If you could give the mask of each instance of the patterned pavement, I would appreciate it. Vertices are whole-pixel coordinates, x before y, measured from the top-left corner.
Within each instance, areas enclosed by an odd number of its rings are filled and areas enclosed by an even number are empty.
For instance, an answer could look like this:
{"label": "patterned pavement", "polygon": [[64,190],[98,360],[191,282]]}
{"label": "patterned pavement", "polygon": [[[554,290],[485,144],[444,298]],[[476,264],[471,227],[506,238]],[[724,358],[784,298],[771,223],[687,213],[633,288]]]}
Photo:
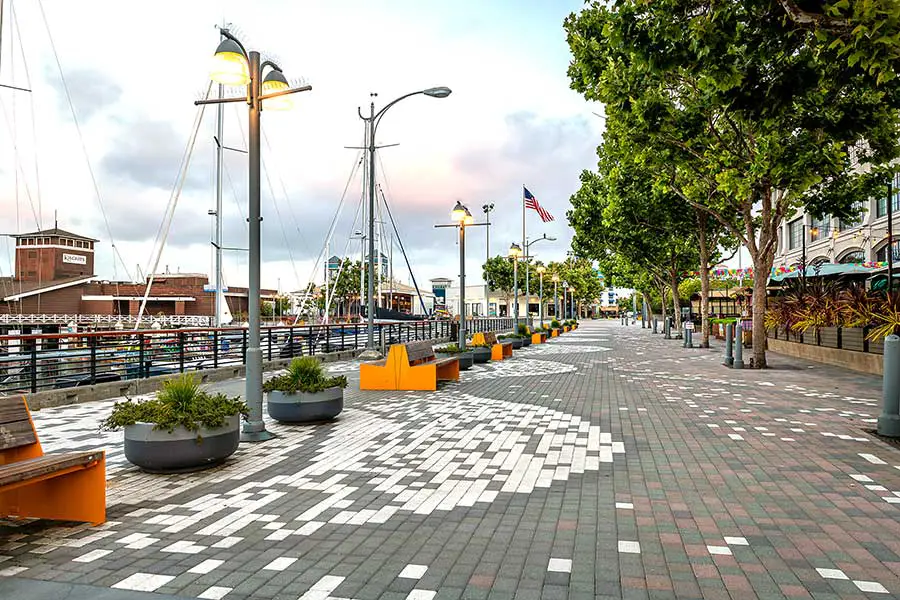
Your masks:
{"label": "patterned pavement", "polygon": [[[880,379],[772,355],[774,369],[733,371],[721,366],[721,350],[682,349],[681,342],[616,322],[590,322],[549,344],[516,350],[514,359],[475,367],[436,392],[359,392],[353,362],[328,366],[351,377],[344,414],[335,423],[310,426],[268,425],[279,437],[262,445],[243,445],[225,466],[202,473],[166,476],[143,474],[123,459],[120,433],[97,432],[112,401],[47,409],[34,415],[46,451],[105,447],[108,454],[108,523],[98,528],[67,524],[0,522],[0,593],[40,580],[76,586],[84,598],[125,590],[188,598],[262,599],[603,598],[884,598],[900,592],[900,451],[867,434],[879,411]],[[211,386],[239,394],[242,380]]]}

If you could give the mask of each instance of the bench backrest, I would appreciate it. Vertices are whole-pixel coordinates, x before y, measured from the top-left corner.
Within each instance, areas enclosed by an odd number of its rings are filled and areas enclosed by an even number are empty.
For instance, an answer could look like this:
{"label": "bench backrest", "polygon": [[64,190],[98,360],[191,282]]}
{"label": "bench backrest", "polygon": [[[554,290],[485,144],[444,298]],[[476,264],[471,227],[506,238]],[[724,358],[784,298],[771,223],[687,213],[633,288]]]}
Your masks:
{"label": "bench backrest", "polygon": [[0,451],[31,445],[38,442],[24,398],[20,396],[0,397]]}
{"label": "bench backrest", "polygon": [[498,343],[497,336],[495,332],[485,332],[484,335],[485,342],[489,345],[493,345]]}
{"label": "bench backrest", "polygon": [[435,354],[431,342],[427,341],[416,341],[405,343],[408,359],[411,364],[431,359],[435,357]]}

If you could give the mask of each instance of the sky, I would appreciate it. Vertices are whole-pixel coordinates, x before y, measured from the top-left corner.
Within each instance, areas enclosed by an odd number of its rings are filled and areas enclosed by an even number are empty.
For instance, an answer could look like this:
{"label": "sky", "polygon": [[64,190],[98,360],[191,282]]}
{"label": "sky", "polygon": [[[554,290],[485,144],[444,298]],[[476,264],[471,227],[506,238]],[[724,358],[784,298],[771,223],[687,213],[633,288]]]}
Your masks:
{"label": "sky", "polygon": [[[483,204],[492,202],[491,255],[506,253],[511,242],[521,240],[523,184],[557,219],[544,225],[533,210],[527,216],[528,236],[557,236],[558,240],[533,245],[537,260],[564,259],[571,237],[565,214],[581,170],[594,167],[603,129],[602,108],[570,90],[566,70],[570,59],[562,20],[583,5],[579,0],[457,1],[367,0],[219,2],[162,0],[153,3],[40,1],[8,3],[0,52],[0,83],[28,88],[33,92],[0,90],[4,133],[0,148],[0,225],[7,234],[54,226],[99,239],[95,270],[101,279],[131,279],[152,269],[157,239],[199,111],[193,102],[208,93],[210,60],[218,41],[217,24],[230,23],[245,46],[276,60],[290,80],[313,85],[312,91],[295,95],[293,111],[262,111],[262,285],[287,292],[323,275],[315,264],[342,201],[328,253],[359,257],[359,241],[349,241],[364,188],[356,162],[364,130],[356,109],[367,109],[373,91],[377,110],[398,96],[436,85],[454,90],[446,100],[414,95],[389,109],[377,130],[377,144],[400,144],[379,151],[378,177],[420,286],[433,277],[457,278],[459,253],[454,231],[432,227],[445,222],[458,199],[481,221]],[[210,209],[215,208],[214,108],[205,108],[158,270],[212,273]],[[223,207],[225,246],[247,248],[247,155],[227,151]],[[247,106],[239,102],[225,107],[225,146],[246,148]],[[486,250],[484,226],[467,231],[467,283],[478,283]],[[247,284],[247,252],[232,250],[225,252],[225,280],[234,286]],[[10,275],[13,247],[10,239],[0,246],[2,275]],[[410,281],[398,249],[394,251],[394,271],[399,281]]]}

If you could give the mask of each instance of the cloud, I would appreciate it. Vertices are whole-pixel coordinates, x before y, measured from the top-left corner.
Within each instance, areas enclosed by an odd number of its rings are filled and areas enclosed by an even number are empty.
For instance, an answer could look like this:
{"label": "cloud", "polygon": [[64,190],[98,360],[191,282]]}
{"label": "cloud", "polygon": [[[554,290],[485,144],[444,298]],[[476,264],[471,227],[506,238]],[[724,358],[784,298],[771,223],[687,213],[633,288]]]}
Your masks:
{"label": "cloud", "polygon": [[122,96],[123,90],[108,74],[94,69],[84,68],[68,69],[65,73],[66,87],[59,76],[59,71],[55,65],[46,65],[44,72],[45,81],[57,92],[57,107],[64,114],[68,116],[70,112],[69,103],[66,93],[67,88],[77,115],[82,121],[88,121],[95,115],[103,113],[118,102]]}

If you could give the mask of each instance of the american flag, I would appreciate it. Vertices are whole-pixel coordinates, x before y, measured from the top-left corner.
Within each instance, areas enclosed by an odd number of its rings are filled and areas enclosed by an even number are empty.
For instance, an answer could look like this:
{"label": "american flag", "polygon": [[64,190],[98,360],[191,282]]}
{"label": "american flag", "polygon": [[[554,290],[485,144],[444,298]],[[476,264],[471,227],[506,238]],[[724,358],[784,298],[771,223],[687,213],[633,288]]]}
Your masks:
{"label": "american flag", "polygon": [[552,214],[542,207],[528,189],[523,186],[524,192],[524,199],[525,207],[533,209],[538,213],[543,222],[549,222],[554,220]]}

